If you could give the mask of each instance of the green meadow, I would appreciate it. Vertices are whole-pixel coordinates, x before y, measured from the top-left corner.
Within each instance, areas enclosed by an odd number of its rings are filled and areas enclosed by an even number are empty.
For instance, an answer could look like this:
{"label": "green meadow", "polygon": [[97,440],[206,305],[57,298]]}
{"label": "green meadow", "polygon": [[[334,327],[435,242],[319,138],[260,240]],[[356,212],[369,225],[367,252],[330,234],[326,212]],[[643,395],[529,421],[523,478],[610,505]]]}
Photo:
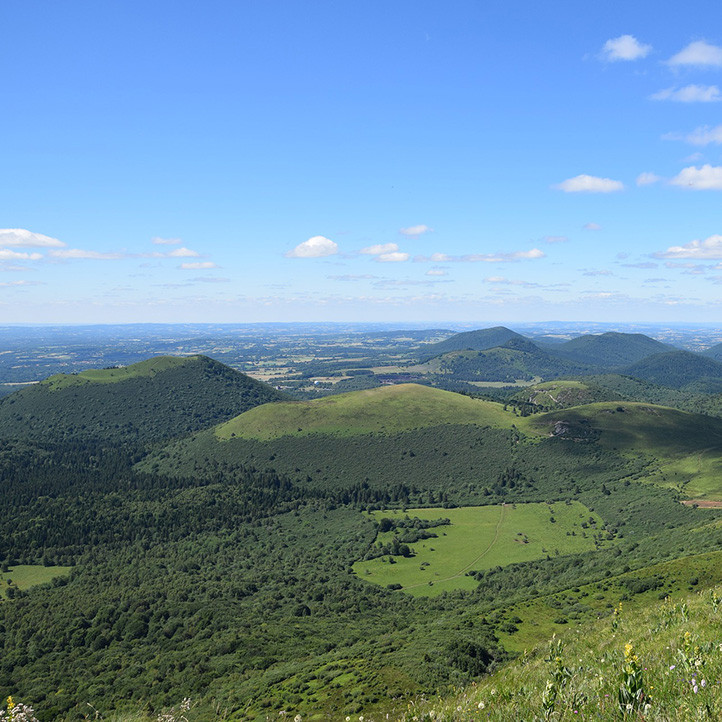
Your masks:
{"label": "green meadow", "polygon": [[516,418],[513,413],[504,410],[501,404],[472,398],[451,392],[414,384],[401,384],[335,395],[309,401],[279,402],[258,406],[216,427],[215,434],[218,439],[244,438],[268,441],[286,436],[307,436],[313,434],[345,436],[373,433],[389,434],[407,430],[444,424],[470,424],[508,428],[512,426]]}
{"label": "green meadow", "polygon": [[[368,513],[373,519],[415,517],[424,520],[449,519],[452,523],[430,529],[438,537],[419,540],[411,545],[414,556],[407,557],[395,556],[391,563],[388,556],[357,562],[352,567],[360,578],[384,586],[400,583],[404,591],[417,596],[437,596],[443,592],[458,589],[474,589],[478,583],[468,572],[553,556],[581,552],[594,549],[603,524],[602,518],[577,501],[572,502],[512,504],[476,507],[411,509],[405,511],[377,511]],[[378,533],[376,543],[386,544],[391,541],[395,531]]]}
{"label": "green meadow", "polygon": [[61,566],[23,565],[11,566],[7,572],[0,572],[0,598],[8,598],[8,588],[14,587],[22,591],[34,586],[50,582],[54,578],[66,575],[70,572],[71,567]]}

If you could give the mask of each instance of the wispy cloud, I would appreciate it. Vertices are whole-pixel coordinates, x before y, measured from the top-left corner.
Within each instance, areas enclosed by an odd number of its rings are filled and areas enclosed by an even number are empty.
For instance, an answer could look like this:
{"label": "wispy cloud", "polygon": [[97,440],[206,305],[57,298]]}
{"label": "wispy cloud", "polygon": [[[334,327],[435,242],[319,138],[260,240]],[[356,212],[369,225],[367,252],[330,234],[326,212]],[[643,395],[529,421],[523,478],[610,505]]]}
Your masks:
{"label": "wispy cloud", "polygon": [[207,262],[192,262],[182,263],[178,268],[185,270],[202,270],[220,268],[215,262],[205,261]]}
{"label": "wispy cloud", "polygon": [[570,193],[608,193],[622,191],[625,185],[622,182],[608,178],[597,177],[585,174],[582,174],[566,180],[551,187]]}
{"label": "wispy cloud", "polygon": [[419,224],[399,229],[399,233],[404,236],[413,238],[422,235],[426,233],[433,232],[433,228],[423,224]]}
{"label": "wispy cloud", "polygon": [[662,178],[654,173],[650,172],[643,172],[638,175],[636,179],[636,186],[645,186],[653,184],[658,182],[662,180]]}
{"label": "wispy cloud", "polygon": [[35,252],[27,252],[15,251],[5,248],[0,248],[0,261],[12,261],[29,260],[33,261],[42,259],[43,258],[42,254]]}
{"label": "wispy cloud", "polygon": [[582,275],[587,276],[595,277],[600,276],[610,276],[615,275],[611,271],[604,269],[600,270],[592,269],[583,269]]}
{"label": "wispy cloud", "polygon": [[673,67],[687,66],[708,67],[722,67],[722,47],[716,46],[703,40],[692,42],[668,60],[667,64]]}
{"label": "wispy cloud", "polygon": [[408,261],[410,257],[409,253],[394,251],[396,252],[390,252],[382,253],[376,257],[376,261],[385,263],[390,262],[401,262]]}
{"label": "wispy cloud", "polygon": [[569,240],[567,236],[559,235],[548,235],[543,237],[543,240],[547,243],[561,243],[566,242]]}
{"label": "wispy cloud", "polygon": [[693,145],[702,146],[713,144],[722,144],[722,125],[716,126],[700,126],[691,132],[686,134],[676,133],[668,133],[662,136],[662,140],[680,140]]}
{"label": "wispy cloud", "polygon": [[433,268],[426,271],[425,275],[430,276],[448,276],[448,271],[444,269],[440,268]]}
{"label": "wispy cloud", "polygon": [[600,57],[607,62],[624,61],[632,61],[646,57],[652,50],[652,46],[647,44],[642,44],[632,35],[626,34],[613,39],[607,40],[602,49]]}
{"label": "wispy cloud", "polygon": [[152,243],[156,245],[180,245],[182,241],[180,238],[165,238],[156,236],[151,239]]}
{"label": "wispy cloud", "polygon": [[110,260],[120,260],[128,257],[128,254],[120,252],[101,252],[90,250],[76,249],[72,249],[51,250],[49,255],[54,258],[67,260],[72,259]]}
{"label": "wispy cloud", "polygon": [[695,190],[722,190],[722,166],[712,166],[708,163],[698,168],[694,166],[685,168],[669,182],[673,185],[688,188]]}
{"label": "wispy cloud", "polygon": [[590,222],[583,225],[581,229],[591,231],[596,231],[601,230],[602,226],[600,224],[592,222]]}
{"label": "wispy cloud", "polygon": [[340,275],[331,275],[327,276],[328,279],[345,282],[353,282],[363,280],[369,280],[378,279],[379,277],[375,275],[371,274],[344,274]]}
{"label": "wispy cloud", "polygon": [[377,255],[395,252],[399,250],[399,246],[395,243],[387,243],[385,244],[377,244],[363,248],[358,252],[365,255]]}
{"label": "wispy cloud", "polygon": [[442,253],[435,253],[430,256],[417,256],[413,259],[418,262],[437,262],[435,263],[450,262],[472,263],[479,262],[493,263],[510,262],[523,260],[544,258],[547,255],[537,248],[526,251],[507,252],[492,254],[469,254],[458,256],[454,256]]}
{"label": "wispy cloud", "polygon": [[661,90],[648,97],[652,100],[659,101],[669,101],[685,103],[703,103],[716,102],[722,100],[718,86],[714,85],[707,86],[691,84],[680,88],[673,87]]}
{"label": "wispy cloud", "polygon": [[32,286],[43,285],[42,282],[37,281],[17,280],[19,281],[0,282],[0,287],[15,287]]}
{"label": "wispy cloud", "polygon": [[[671,246],[665,251],[656,252],[652,255],[659,258],[682,259],[711,260],[722,259],[722,235],[713,235],[704,240],[694,240],[686,244],[679,246]],[[686,268],[690,264],[683,264]]]}
{"label": "wispy cloud", "polygon": [[538,287],[541,285],[537,283],[519,280],[514,280],[499,276],[491,276],[483,279],[485,283],[496,285],[507,285],[525,287],[529,288],[532,287]]}
{"label": "wispy cloud", "polygon": [[623,267],[642,269],[650,269],[657,268],[659,264],[652,262],[639,262],[637,263],[629,263],[619,264]]}
{"label": "wispy cloud", "polygon": [[284,255],[288,258],[317,258],[330,256],[338,253],[338,245],[333,241],[321,235],[312,237],[305,241],[299,244],[292,250]]}

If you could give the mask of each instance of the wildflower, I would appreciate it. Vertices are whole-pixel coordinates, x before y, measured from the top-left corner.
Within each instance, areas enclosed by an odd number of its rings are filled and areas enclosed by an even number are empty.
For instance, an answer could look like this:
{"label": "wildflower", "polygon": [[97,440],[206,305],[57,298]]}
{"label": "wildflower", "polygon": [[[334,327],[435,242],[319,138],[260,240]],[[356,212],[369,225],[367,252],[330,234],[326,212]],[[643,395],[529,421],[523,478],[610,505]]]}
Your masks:
{"label": "wildflower", "polygon": [[477,706],[479,710],[480,709],[484,709],[485,707],[485,703],[482,701],[480,701]]}
{"label": "wildflower", "polygon": [[702,680],[701,681],[700,686],[704,688],[706,685],[707,684],[705,679],[704,679]]}
{"label": "wildflower", "polygon": [[302,716],[299,714],[297,714],[294,718],[294,722],[301,722],[302,720]]}

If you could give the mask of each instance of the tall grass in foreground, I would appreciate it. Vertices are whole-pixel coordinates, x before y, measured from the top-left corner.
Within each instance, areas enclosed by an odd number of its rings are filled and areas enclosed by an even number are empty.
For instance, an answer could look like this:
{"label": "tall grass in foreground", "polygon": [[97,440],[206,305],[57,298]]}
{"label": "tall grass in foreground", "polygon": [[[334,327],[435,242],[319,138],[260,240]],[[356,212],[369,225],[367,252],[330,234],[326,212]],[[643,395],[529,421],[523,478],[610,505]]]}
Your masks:
{"label": "tall grass in foreground", "polygon": [[706,591],[675,603],[667,599],[642,612],[627,616],[619,607],[611,617],[569,632],[561,640],[555,637],[547,644],[524,654],[489,677],[452,696],[410,705],[408,711],[397,720],[439,721],[444,720],[519,720],[722,720],[722,588]]}
{"label": "tall grass in foreground", "polygon": [[[298,715],[292,710],[275,711],[266,716],[266,720],[328,720],[374,722],[389,720],[396,722],[464,722],[470,720],[528,721],[559,720],[622,720],[673,721],[722,720],[722,586],[672,602],[669,598],[640,612],[626,615],[621,603],[609,617],[569,632],[524,654],[489,677],[444,697],[411,701],[404,713]],[[240,719],[234,715],[193,706],[188,699],[175,708],[151,715],[142,713],[101,715],[90,706],[85,720],[104,719],[110,722],[201,722],[205,720]],[[0,721],[34,722],[34,716],[20,716],[21,707],[10,699],[6,709],[0,709]]]}

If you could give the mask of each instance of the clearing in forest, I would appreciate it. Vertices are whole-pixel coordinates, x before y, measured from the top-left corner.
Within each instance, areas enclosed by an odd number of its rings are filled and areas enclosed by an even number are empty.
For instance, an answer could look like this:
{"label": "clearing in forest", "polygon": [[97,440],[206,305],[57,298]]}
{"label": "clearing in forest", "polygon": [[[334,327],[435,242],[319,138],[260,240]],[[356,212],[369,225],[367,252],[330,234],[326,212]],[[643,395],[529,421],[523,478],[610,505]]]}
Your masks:
{"label": "clearing in forest", "polygon": [[[437,535],[408,544],[413,556],[387,555],[356,562],[353,567],[358,577],[383,586],[398,585],[405,591],[418,596],[436,596],[442,592],[457,589],[472,589],[478,584],[467,572],[552,556],[592,550],[597,546],[610,543],[601,517],[577,501],[566,502],[493,505],[480,507],[410,509],[406,511],[376,511],[368,514],[379,523],[384,517],[393,520],[415,519],[427,520],[450,519],[450,524],[433,527],[425,530]],[[372,548],[391,544],[395,535],[403,535],[409,527],[399,527],[378,534]]]}

